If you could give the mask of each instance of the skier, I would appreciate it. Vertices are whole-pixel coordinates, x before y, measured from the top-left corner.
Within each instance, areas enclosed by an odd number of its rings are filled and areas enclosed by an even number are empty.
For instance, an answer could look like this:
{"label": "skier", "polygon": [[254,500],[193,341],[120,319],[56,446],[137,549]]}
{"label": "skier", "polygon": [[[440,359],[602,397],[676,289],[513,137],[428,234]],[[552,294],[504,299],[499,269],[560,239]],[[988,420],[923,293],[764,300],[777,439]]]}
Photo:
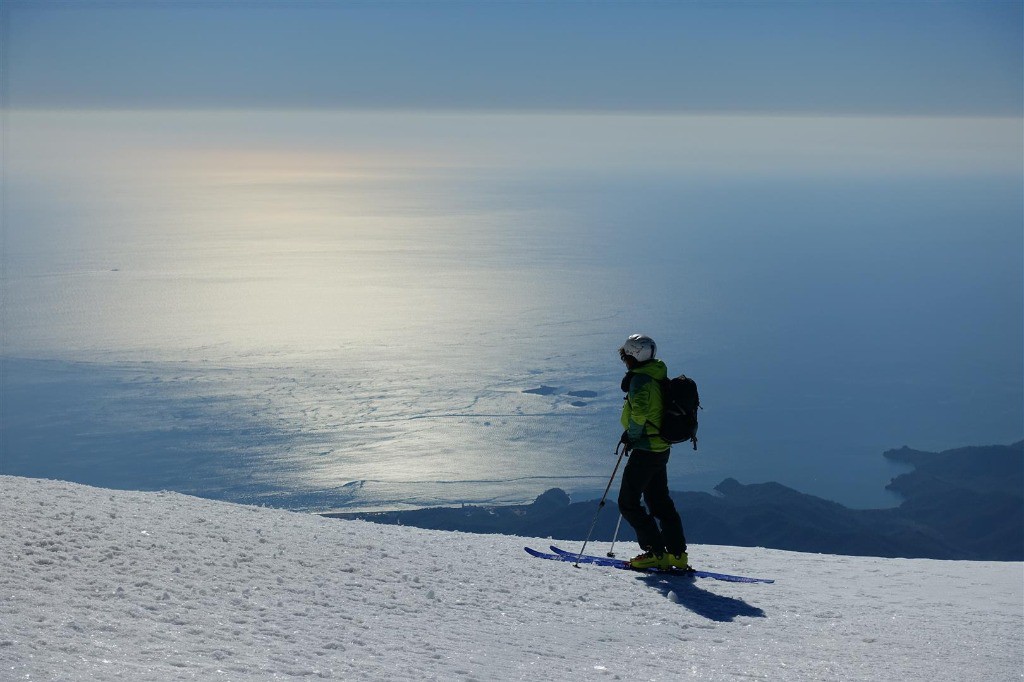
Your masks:
{"label": "skier", "polygon": [[[626,395],[621,417],[621,424],[625,430],[620,441],[626,449],[628,460],[623,475],[618,501],[620,513],[634,529],[639,543],[644,553],[630,560],[630,565],[636,569],[688,567],[687,547],[682,522],[668,491],[667,466],[670,455],[670,444],[658,435],[662,417],[662,404],[661,382],[667,378],[667,368],[664,362],[656,358],[656,343],[647,335],[633,334],[619,349],[620,357],[628,369],[621,386]],[[641,496],[647,508],[641,504]]]}

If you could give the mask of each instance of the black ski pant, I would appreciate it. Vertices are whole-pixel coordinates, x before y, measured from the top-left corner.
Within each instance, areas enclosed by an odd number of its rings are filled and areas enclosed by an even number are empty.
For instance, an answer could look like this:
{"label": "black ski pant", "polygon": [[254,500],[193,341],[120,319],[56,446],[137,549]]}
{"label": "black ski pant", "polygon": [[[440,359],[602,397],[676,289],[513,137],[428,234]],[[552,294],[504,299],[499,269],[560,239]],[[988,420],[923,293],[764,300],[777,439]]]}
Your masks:
{"label": "black ski pant", "polygon": [[[620,513],[634,529],[641,548],[650,552],[679,554],[686,551],[686,543],[682,521],[669,494],[667,476],[667,465],[670,455],[670,450],[660,453],[635,449],[630,455],[623,473],[618,502]],[[647,508],[641,504],[641,496]]]}

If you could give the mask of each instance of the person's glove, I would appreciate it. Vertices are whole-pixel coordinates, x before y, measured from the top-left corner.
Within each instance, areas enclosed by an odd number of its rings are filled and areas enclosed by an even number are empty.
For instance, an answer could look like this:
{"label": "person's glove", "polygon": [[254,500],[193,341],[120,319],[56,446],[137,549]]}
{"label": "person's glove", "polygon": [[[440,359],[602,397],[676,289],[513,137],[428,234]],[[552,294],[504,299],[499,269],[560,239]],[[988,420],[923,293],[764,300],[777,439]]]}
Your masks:
{"label": "person's glove", "polygon": [[627,454],[633,448],[632,443],[627,431],[624,430],[620,438],[619,444],[623,445],[624,449]]}

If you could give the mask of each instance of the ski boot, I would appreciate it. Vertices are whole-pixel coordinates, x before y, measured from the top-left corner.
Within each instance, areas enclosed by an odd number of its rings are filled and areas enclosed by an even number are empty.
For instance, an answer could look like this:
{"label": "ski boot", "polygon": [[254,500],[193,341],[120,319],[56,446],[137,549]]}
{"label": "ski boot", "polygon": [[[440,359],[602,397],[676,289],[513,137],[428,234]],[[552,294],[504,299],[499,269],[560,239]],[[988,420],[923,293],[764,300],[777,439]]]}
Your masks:
{"label": "ski boot", "polygon": [[682,552],[678,555],[665,552],[659,553],[653,551],[645,553],[633,558],[628,562],[630,567],[637,570],[646,570],[650,569],[667,570],[671,569],[684,570],[688,570],[688,557],[686,552]]}

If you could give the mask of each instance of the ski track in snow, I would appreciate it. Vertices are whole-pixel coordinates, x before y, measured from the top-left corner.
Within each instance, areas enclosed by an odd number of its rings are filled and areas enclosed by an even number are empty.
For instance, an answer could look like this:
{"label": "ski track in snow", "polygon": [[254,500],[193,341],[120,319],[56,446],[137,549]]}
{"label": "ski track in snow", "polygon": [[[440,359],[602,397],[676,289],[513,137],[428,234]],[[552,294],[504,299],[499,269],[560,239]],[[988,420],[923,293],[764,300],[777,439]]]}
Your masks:
{"label": "ski track in snow", "polygon": [[[1024,671],[1024,564],[901,560],[804,554],[752,548],[692,546],[691,559],[702,568],[778,579],[774,585],[734,584],[652,576],[538,560],[521,551],[524,544],[544,549],[552,540],[464,534],[379,525],[205,500],[177,494],[111,491],[67,483],[0,475],[0,680],[263,680],[267,679],[508,680],[543,679],[724,680],[738,677],[777,680],[1020,680]],[[598,543],[589,548],[604,554],[608,546]]]}

